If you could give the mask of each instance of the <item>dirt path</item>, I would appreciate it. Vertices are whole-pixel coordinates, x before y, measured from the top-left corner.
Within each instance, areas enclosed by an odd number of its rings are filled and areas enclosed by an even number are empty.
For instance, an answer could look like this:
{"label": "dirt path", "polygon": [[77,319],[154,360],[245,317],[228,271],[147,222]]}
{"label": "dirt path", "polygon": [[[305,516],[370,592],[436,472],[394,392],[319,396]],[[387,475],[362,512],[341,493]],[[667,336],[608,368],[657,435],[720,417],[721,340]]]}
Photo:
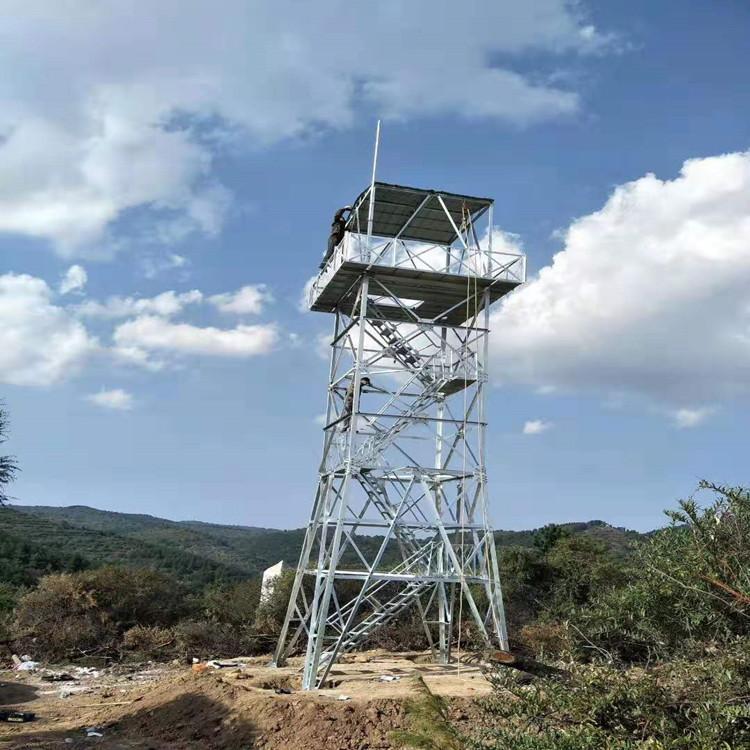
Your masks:
{"label": "dirt path", "polygon": [[[489,692],[487,683],[475,668],[442,667],[424,662],[424,654],[394,655],[378,652],[356,655],[351,663],[338,665],[331,675],[331,687],[312,693],[299,691],[299,663],[292,663],[282,670],[267,667],[268,658],[245,659],[228,668],[153,667],[129,670],[122,668],[82,677],[73,682],[53,683],[43,682],[40,674],[0,673],[0,703],[37,714],[38,719],[30,724],[0,725],[0,748],[20,749],[77,748],[194,750],[210,748],[280,750],[337,750],[389,748],[388,733],[403,725],[403,701],[413,692],[411,676],[420,673],[433,691],[449,698],[458,721],[467,720],[474,712],[473,699]],[[104,736],[85,736],[90,727]],[[293,691],[288,694],[276,694],[279,688]]]}

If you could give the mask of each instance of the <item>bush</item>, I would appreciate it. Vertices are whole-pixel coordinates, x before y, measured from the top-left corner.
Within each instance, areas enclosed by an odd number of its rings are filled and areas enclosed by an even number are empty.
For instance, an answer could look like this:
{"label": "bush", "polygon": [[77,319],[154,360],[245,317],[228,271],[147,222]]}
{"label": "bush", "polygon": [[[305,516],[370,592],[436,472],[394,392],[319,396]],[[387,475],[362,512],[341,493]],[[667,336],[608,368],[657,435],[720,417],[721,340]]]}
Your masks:
{"label": "bush", "polygon": [[[276,637],[280,633],[288,606],[296,571],[286,570],[276,580],[271,595],[258,604],[255,622],[256,632]],[[310,583],[305,580],[306,585]]]}
{"label": "bush", "polygon": [[421,618],[418,612],[410,611],[408,613],[404,613],[394,621],[376,630],[364,645],[365,648],[378,648],[394,652],[422,650],[427,649],[429,645]]}
{"label": "bush", "polygon": [[516,547],[501,548],[499,564],[506,614],[509,630],[515,630],[536,619],[543,610],[551,584],[551,571],[545,561],[544,554],[540,550]]}
{"label": "bush", "polygon": [[124,651],[131,652],[135,656],[142,658],[155,658],[164,657],[174,650],[175,644],[175,634],[173,629],[166,628],[137,625],[124,632],[122,640],[122,647]]}
{"label": "bush", "polygon": [[704,641],[728,642],[738,636],[750,635],[750,515],[750,494],[745,490],[721,487],[702,482],[700,487],[714,492],[714,503],[702,511],[692,499],[680,503],[680,510],[667,512],[672,526],[657,533],[637,550],[634,567],[638,572],[624,587],[603,592],[577,614],[575,620],[581,652],[596,653],[627,661],[646,661],[680,654]]}
{"label": "bush", "polygon": [[15,636],[21,640],[21,650],[29,651],[38,659],[54,660],[86,655],[94,650],[107,650],[115,648],[116,630],[115,625],[98,607],[92,591],[79,574],[55,574],[43,577],[35,589],[22,596],[16,609],[13,630]]}
{"label": "bush", "polygon": [[15,611],[13,632],[23,650],[28,650],[38,659],[54,660],[72,658],[92,654],[113,655],[117,653],[122,634],[134,626],[171,626],[185,613],[184,595],[178,583],[170,577],[154,571],[108,567],[97,570],[71,574],[55,574],[42,577],[37,587],[21,596]]}
{"label": "bush", "polygon": [[561,623],[531,623],[522,627],[518,634],[518,644],[522,650],[541,658],[546,657],[558,657],[566,653],[570,653],[571,647],[571,638],[570,629]]}
{"label": "bush", "polygon": [[184,620],[174,627],[175,648],[179,656],[186,659],[197,658],[203,660],[207,659],[235,657],[239,655],[249,653],[254,642],[249,631],[239,631],[230,625],[207,620]]}
{"label": "bush", "polygon": [[228,586],[212,586],[203,593],[202,606],[206,619],[231,626],[238,629],[246,629],[252,626],[255,621],[259,605],[261,586],[259,579],[251,579]]}
{"label": "bush", "polygon": [[568,680],[547,680],[525,683],[514,673],[505,672],[492,675],[494,695],[484,703],[483,731],[471,737],[465,747],[504,750],[631,750],[642,748],[709,750],[750,747],[750,710],[747,704],[747,687],[750,676],[750,641],[735,642],[722,656],[696,661],[679,661],[648,670],[635,669],[625,670],[610,666],[568,665]]}

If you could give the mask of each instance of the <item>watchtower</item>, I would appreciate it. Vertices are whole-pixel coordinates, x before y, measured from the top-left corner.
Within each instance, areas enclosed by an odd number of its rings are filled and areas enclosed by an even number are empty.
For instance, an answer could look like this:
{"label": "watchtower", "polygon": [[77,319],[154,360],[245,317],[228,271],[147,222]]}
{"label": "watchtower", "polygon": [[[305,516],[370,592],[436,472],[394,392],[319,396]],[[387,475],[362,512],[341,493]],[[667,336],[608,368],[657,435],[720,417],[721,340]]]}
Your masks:
{"label": "watchtower", "polygon": [[507,649],[507,635],[493,533],[489,520],[485,452],[486,418],[484,400],[487,377],[490,306],[525,280],[525,256],[493,248],[491,199],[376,182],[372,182],[354,201],[344,236],[309,290],[309,308],[334,315],[324,440],[317,490],[275,659],[277,666],[306,641],[303,688],[322,687],[333,664],[342,654],[366,643],[375,631],[412,607],[437,661],[449,663],[453,637],[462,615],[470,618],[474,636]]}

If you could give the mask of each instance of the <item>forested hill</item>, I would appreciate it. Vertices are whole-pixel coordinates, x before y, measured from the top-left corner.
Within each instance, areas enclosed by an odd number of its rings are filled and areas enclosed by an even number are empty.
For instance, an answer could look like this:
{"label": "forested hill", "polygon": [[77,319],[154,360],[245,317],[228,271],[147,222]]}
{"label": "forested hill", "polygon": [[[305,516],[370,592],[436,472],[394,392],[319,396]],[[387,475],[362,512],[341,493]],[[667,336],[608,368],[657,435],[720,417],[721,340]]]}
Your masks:
{"label": "forested hill", "polygon": [[230,581],[255,576],[281,559],[289,561],[297,557],[304,534],[302,530],[283,531],[248,527],[225,526],[196,522],[176,522],[150,516],[103,511],[83,506],[59,507],[33,506],[14,506],[0,510],[0,579],[12,583],[31,583],[45,572],[96,567],[106,564],[151,567],[176,575],[191,586],[198,587],[217,581]]}
{"label": "forested hill", "polygon": [[[287,531],[253,527],[222,525],[191,521],[176,522],[147,515],[119,513],[86,507],[15,506],[0,509],[0,583],[33,584],[39,576],[49,572],[77,570],[111,564],[156,568],[175,575],[192,587],[199,588],[214,582],[236,580],[259,575],[265,568],[283,559],[292,564],[296,561],[304,534],[302,529]],[[638,533],[612,527],[600,521],[564,525],[570,533],[590,536],[601,541],[618,553],[623,553]],[[499,545],[531,546],[537,531],[525,531],[497,531],[496,536]]]}

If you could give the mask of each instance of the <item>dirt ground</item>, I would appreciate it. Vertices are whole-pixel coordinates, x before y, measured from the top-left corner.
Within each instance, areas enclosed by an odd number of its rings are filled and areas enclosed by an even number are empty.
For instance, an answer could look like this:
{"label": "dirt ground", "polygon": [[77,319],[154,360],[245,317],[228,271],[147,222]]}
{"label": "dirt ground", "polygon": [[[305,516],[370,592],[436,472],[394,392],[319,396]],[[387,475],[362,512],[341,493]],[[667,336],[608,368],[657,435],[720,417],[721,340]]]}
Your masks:
{"label": "dirt ground", "polygon": [[48,682],[51,670],[32,672],[0,671],[0,706],[35,712],[37,720],[24,724],[0,724],[0,748],[39,750],[49,748],[162,749],[225,748],[229,750],[338,750],[391,748],[388,733],[404,725],[403,701],[413,693],[413,675],[421,674],[432,691],[450,699],[451,710],[458,722],[468,721],[475,712],[474,699],[489,692],[489,686],[477,668],[465,665],[445,667],[431,663],[423,653],[393,655],[385,652],[368,652],[349,656],[347,663],[335,665],[330,676],[331,686],[316,692],[299,691],[301,661],[292,659],[285,669],[269,668],[267,656],[227,661],[227,667],[160,665],[119,666],[87,674],[72,667],[56,667],[77,679],[63,682]]}

